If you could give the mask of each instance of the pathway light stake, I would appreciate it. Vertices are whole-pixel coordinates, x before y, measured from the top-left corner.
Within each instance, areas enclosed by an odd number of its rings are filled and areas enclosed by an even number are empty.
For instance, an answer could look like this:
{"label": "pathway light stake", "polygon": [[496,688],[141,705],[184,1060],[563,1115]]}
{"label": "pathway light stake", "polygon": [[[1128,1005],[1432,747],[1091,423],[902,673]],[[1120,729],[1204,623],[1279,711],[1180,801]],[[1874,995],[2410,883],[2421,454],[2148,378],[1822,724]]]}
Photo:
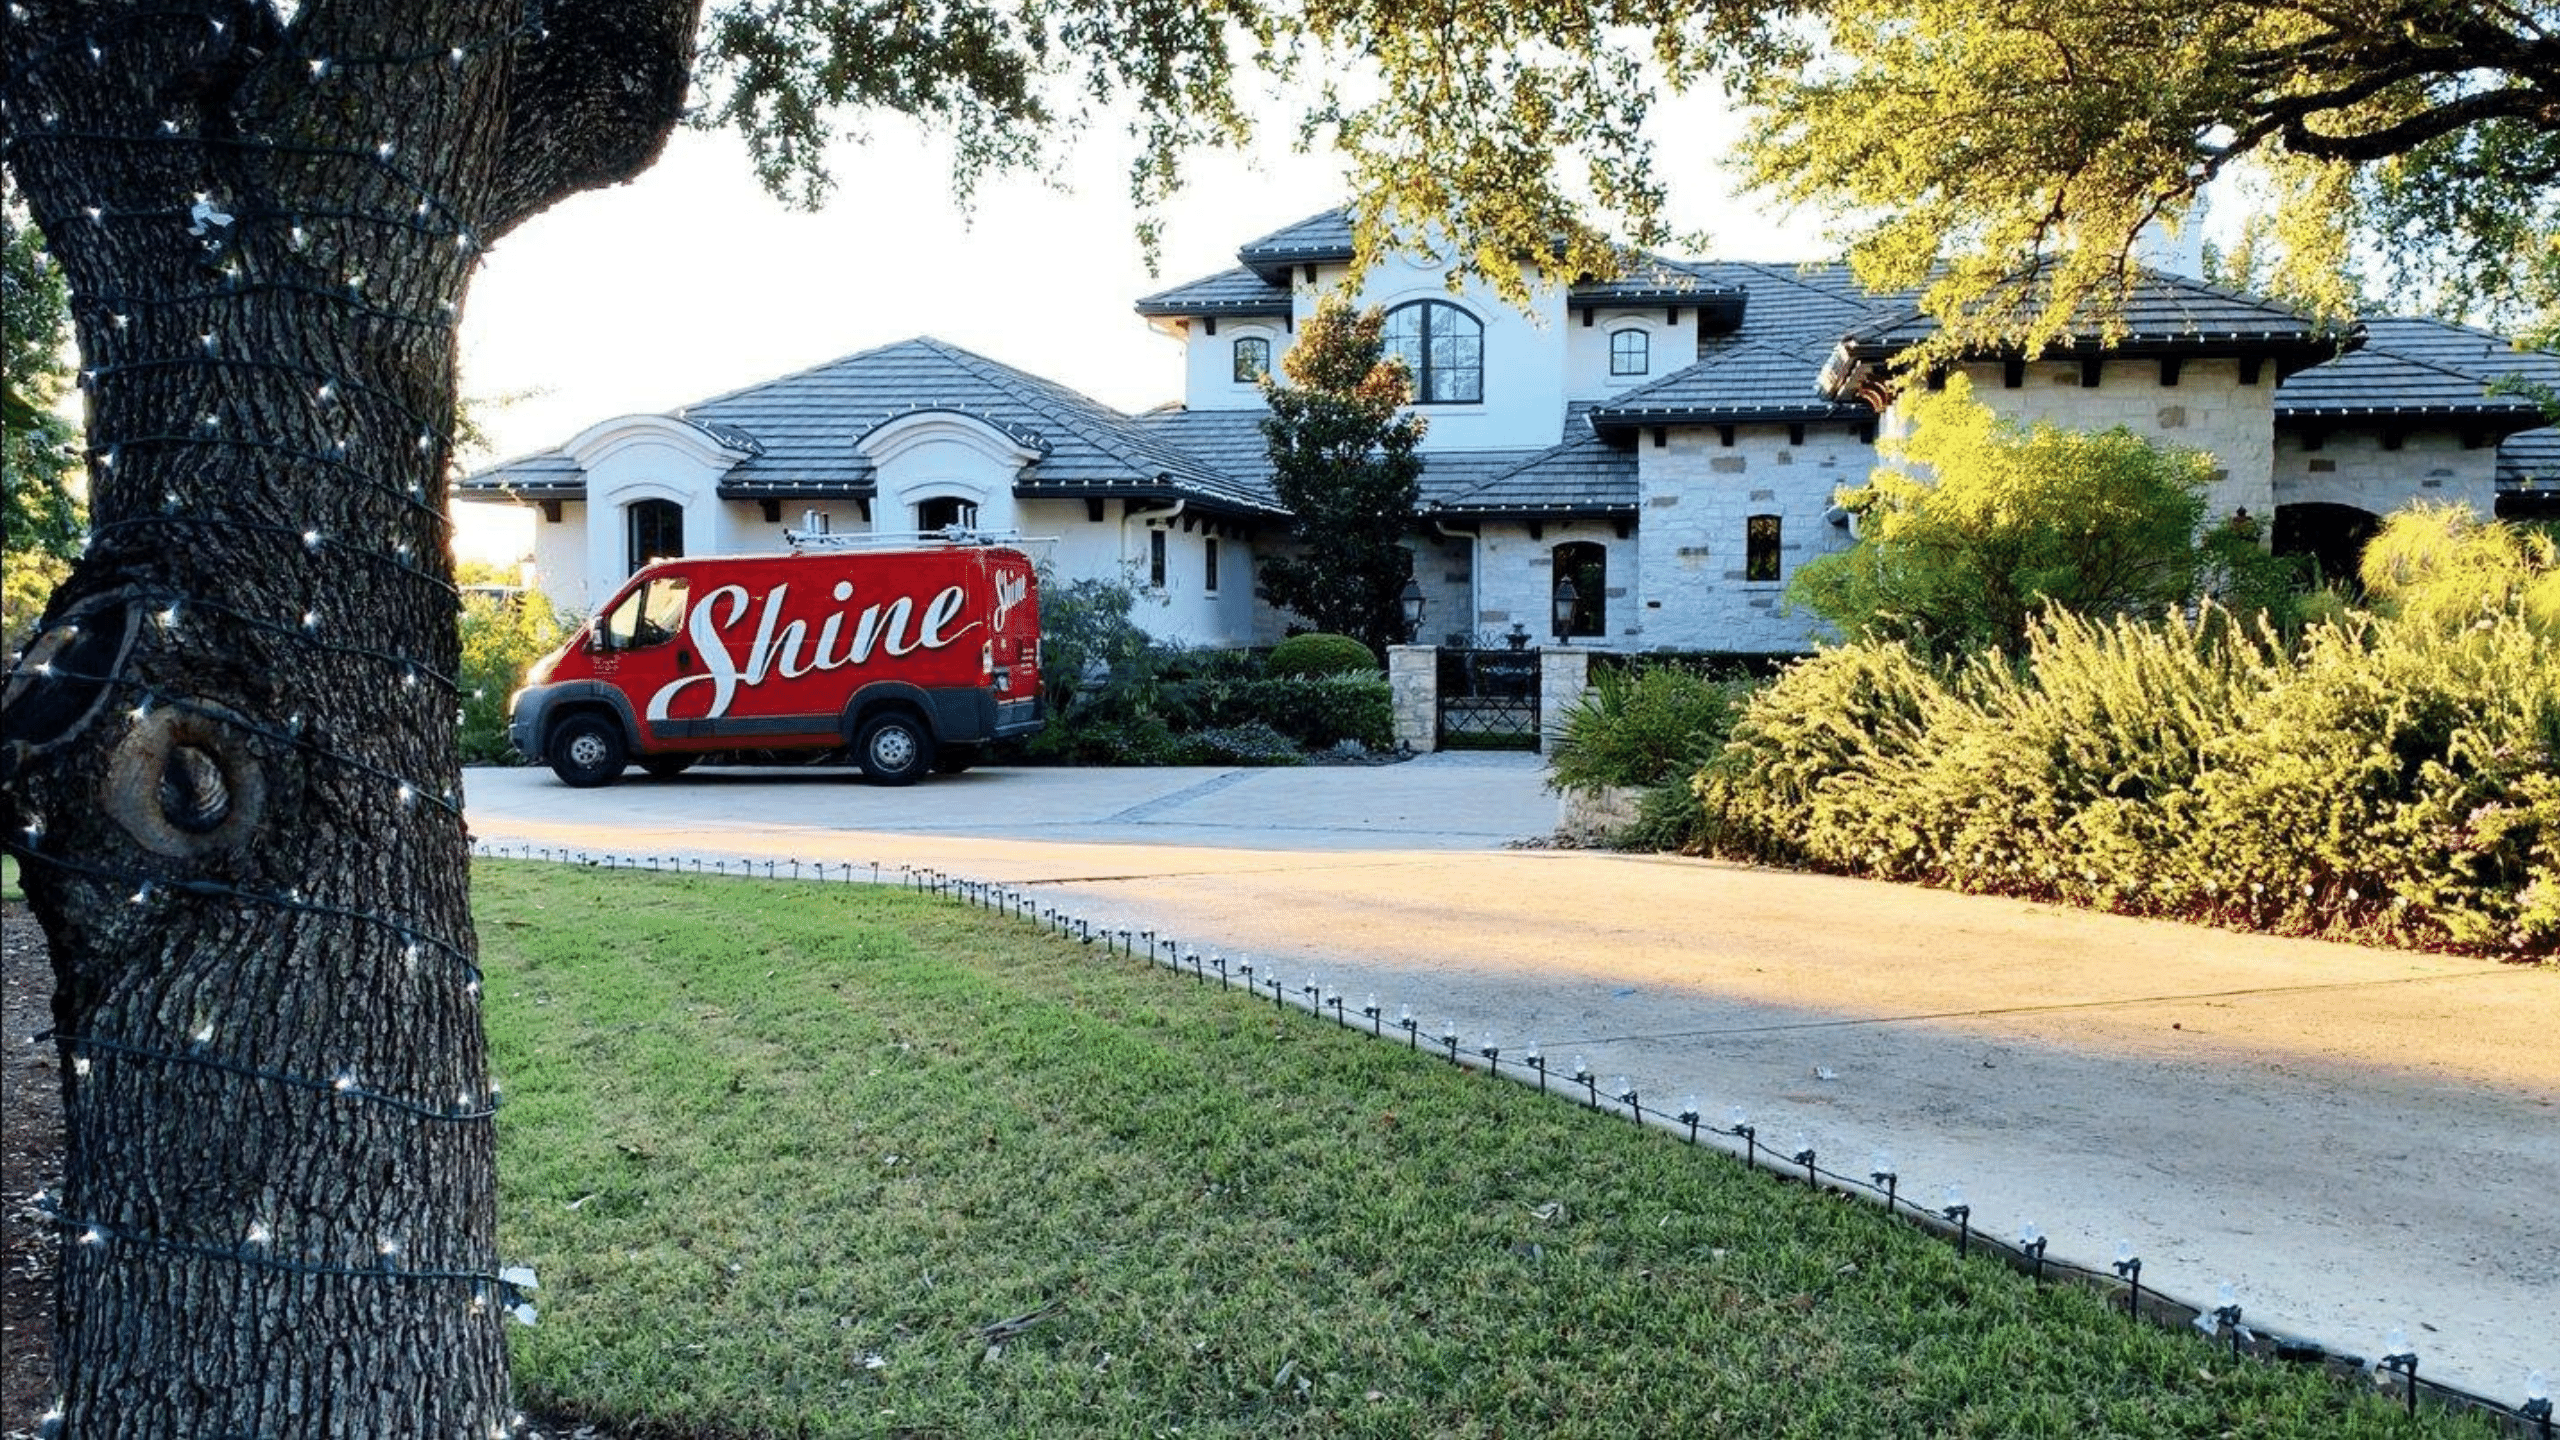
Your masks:
{"label": "pathway light stake", "polygon": [[1322,987],[1320,981],[1311,978],[1301,985],[1300,992],[1305,999],[1311,1012],[1320,1016],[1322,1012]]}
{"label": "pathway light stake", "polygon": [[1441,1028],[1441,1041],[1451,1064],[1457,1064],[1458,1028],[1454,1019],[1444,1019]]}
{"label": "pathway light stake", "polygon": [[1229,988],[1229,970],[1228,963],[1222,953],[1213,956],[1216,968],[1220,976],[1222,992]]}
{"label": "pathway light stake", "polygon": [[1418,1026],[1410,1004],[1400,1005],[1398,1024],[1408,1035],[1409,1049],[1418,1050]]}
{"label": "pathway light stake", "polygon": [[1338,1027],[1348,1028],[1344,1013],[1344,999],[1338,991],[1328,995],[1326,1002],[1330,1007]]}
{"label": "pathway light stake", "polygon": [[2241,1356],[2244,1331],[2241,1326],[2242,1306],[2236,1301],[2236,1291],[2232,1282],[2226,1279],[2219,1282],[2217,1288],[2217,1306],[2199,1315],[2197,1325],[2209,1335],[2228,1337],[2231,1353],[2236,1360]]}
{"label": "pathway light stake", "polygon": [[1959,1259],[1969,1255],[1970,1222],[1970,1206],[1965,1202],[1962,1187],[1951,1182],[1945,1189],[1945,1203],[1940,1212],[1944,1218],[1956,1224],[1959,1230]]}
{"label": "pathway light stake", "polygon": [[1275,1009],[1286,1008],[1283,996],[1283,983],[1277,975],[1266,976],[1265,982],[1269,989]]}
{"label": "pathway light stake", "polygon": [[1547,1088],[1546,1061],[1538,1042],[1532,1040],[1525,1057],[1526,1062],[1537,1074],[1538,1078],[1537,1082],[1539,1093],[1544,1094]]}
{"label": "pathway light stake", "polygon": [[1808,1189],[1819,1189],[1815,1147],[1808,1132],[1798,1131],[1795,1138],[1796,1148],[1791,1157],[1792,1162],[1805,1167]]}
{"label": "pathway light stake", "polygon": [[1241,981],[1249,996],[1254,992],[1256,983],[1254,977],[1256,969],[1248,957],[1239,956],[1237,966]]}
{"label": "pathway light stake", "polygon": [[2403,1326],[2394,1326],[2384,1338],[2385,1352],[2378,1361],[2378,1370],[2398,1372],[2402,1375],[2407,1412],[2412,1416],[2416,1414],[2417,1400],[2416,1382],[2418,1367],[2418,1355],[2410,1344]]}
{"label": "pathway light stake", "polygon": [[2541,1440],[2551,1440],[2553,1433],[2553,1406],[2546,1374],[2537,1368],[2529,1372],[2525,1384],[2525,1400],[2518,1412],[2523,1418],[2536,1424]]}
{"label": "pathway light stake", "polygon": [[1756,1168],[1756,1129],[1749,1123],[1747,1111],[1739,1103],[1729,1106],[1727,1114],[1727,1134],[1744,1140],[1746,1145],[1746,1169]]}
{"label": "pathway light stake", "polygon": [[[1187,966],[1197,975],[1201,973],[1202,960],[1200,954],[1195,950],[1185,953],[1177,947],[1172,956],[1170,967],[1178,976]],[[1205,980],[1198,983],[1205,984]]]}
{"label": "pathway light stake", "polygon": [[1498,1077],[1501,1048],[1489,1032],[1481,1040],[1478,1053],[1487,1060],[1490,1073]]}
{"label": "pathway light stake", "polygon": [[1381,1010],[1377,997],[1372,993],[1367,996],[1361,1008],[1361,1013],[1372,1022],[1373,1038],[1382,1033]]}
{"label": "pathway light stake", "polygon": [[1692,1094],[1685,1097],[1682,1108],[1677,1117],[1687,1128],[1687,1137],[1690,1143],[1695,1144],[1697,1140],[1700,1121],[1700,1109],[1698,1097]]}
{"label": "pathway light stake", "polygon": [[1597,1109],[1597,1089],[1596,1080],[1584,1057],[1576,1054],[1573,1061],[1572,1080],[1586,1089],[1587,1104],[1592,1108]]}
{"label": "pathway light stake", "polygon": [[1632,1120],[1639,1125],[1643,1124],[1639,1092],[1629,1076],[1621,1075],[1614,1080],[1613,1093],[1618,1102],[1629,1108]]}
{"label": "pathway light stake", "polygon": [[2118,1275],[2125,1278],[2128,1284],[2128,1315],[2137,1319],[2139,1315],[2140,1278],[2142,1263],[2130,1239],[2120,1239],[2112,1267]]}
{"label": "pathway light stake", "polygon": [[1894,1214],[1898,1187],[1898,1175],[1894,1167],[1892,1154],[1888,1151],[1878,1148],[1871,1157],[1870,1179],[1872,1183],[1882,1188],[1885,1192],[1889,1218]]}
{"label": "pathway light stake", "polygon": [[2034,1278],[2040,1283],[2048,1241],[2038,1224],[2031,1219],[2023,1223],[2020,1234],[2020,1250],[2032,1260]]}

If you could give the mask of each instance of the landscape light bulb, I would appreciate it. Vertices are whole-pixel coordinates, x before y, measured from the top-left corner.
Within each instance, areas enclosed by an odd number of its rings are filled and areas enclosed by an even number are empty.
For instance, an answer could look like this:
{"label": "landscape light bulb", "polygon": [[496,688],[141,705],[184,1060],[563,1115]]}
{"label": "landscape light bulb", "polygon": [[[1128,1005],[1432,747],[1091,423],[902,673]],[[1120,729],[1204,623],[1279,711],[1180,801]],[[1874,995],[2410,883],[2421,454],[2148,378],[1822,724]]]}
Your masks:
{"label": "landscape light bulb", "polygon": [[1399,1008],[1398,1018],[1400,1026],[1411,1028],[1414,1020],[1413,1011],[1410,1004],[1402,1004]]}
{"label": "landscape light bulb", "polygon": [[2133,1243],[2128,1239],[2120,1239],[2116,1246],[2115,1261],[2119,1264],[2128,1264],[2136,1258],[2136,1252]]}
{"label": "landscape light bulb", "polygon": [[1444,1019],[1440,1028],[1440,1034],[1445,1042],[1454,1043],[1458,1034],[1458,1027],[1453,1019]]}
{"label": "landscape light bulb", "polygon": [[1966,1204],[1965,1193],[1961,1184],[1951,1182],[1944,1187],[1944,1203],[1946,1208],[1952,1209]]}
{"label": "landscape light bulb", "polygon": [[1379,1013],[1380,1008],[1378,998],[1372,993],[1366,996],[1363,1005],[1363,1013],[1374,1016]]}
{"label": "landscape light bulb", "polygon": [[1612,1082],[1612,1093],[1622,1100],[1629,1098],[1636,1093],[1630,1077],[1622,1074],[1615,1077]]}
{"label": "landscape light bulb", "polygon": [[1693,1124],[1701,1111],[1699,1097],[1693,1093],[1684,1097],[1680,1119]]}
{"label": "landscape light bulb", "polygon": [[2386,1334],[2384,1341],[2386,1354],[2394,1356],[2409,1353],[2410,1349],[2405,1328],[2395,1325]]}
{"label": "landscape light bulb", "polygon": [[2233,1282],[2226,1279],[2218,1282],[2217,1289],[2217,1303],[2219,1307],[2227,1308],[2236,1304],[2236,1288]]}
{"label": "landscape light bulb", "polygon": [[1890,1151],[1885,1149],[1877,1149],[1871,1155],[1870,1160],[1871,1172],[1877,1174],[1894,1174],[1893,1157]]}
{"label": "landscape light bulb", "polygon": [[2040,1226],[2033,1219],[2023,1222],[2020,1232],[2020,1241],[2023,1246],[2033,1246],[2045,1238]]}
{"label": "landscape light bulb", "polygon": [[1794,1133],[1794,1153],[1799,1155],[1813,1152],[1814,1146],[1809,1131],[1800,1129]]}
{"label": "landscape light bulb", "polygon": [[1744,1106],[1738,1103],[1729,1106],[1726,1116],[1729,1127],[1738,1130],[1746,1126],[1748,1122],[1748,1113]]}
{"label": "landscape light bulb", "polygon": [[2538,1369],[2529,1372],[2525,1384],[2525,1397],[2528,1403],[2548,1401],[2550,1397],[2549,1383],[2545,1372]]}

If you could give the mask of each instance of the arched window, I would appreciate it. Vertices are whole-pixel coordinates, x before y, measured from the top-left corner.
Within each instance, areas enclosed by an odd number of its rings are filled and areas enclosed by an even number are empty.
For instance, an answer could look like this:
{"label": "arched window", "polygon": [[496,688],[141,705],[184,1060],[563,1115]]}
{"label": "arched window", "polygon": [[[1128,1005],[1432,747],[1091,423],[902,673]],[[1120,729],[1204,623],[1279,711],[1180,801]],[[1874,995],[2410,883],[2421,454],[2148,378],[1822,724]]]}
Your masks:
{"label": "arched window", "polygon": [[684,508],[676,502],[662,499],[645,499],[631,503],[626,510],[627,546],[627,571],[634,572],[653,560],[679,557],[684,554]]}
{"label": "arched window", "polygon": [[918,532],[930,533],[955,528],[967,530],[976,528],[978,507],[975,503],[959,497],[930,497],[918,502],[916,507]]}
{"label": "arched window", "polygon": [[1610,336],[1610,373],[1614,376],[1631,376],[1647,374],[1649,368],[1649,334],[1646,330],[1629,328],[1615,331]]}
{"label": "arched window", "polygon": [[1553,571],[1551,593],[1557,592],[1569,580],[1574,590],[1573,608],[1562,638],[1595,637],[1606,635],[1607,553],[1603,545],[1591,542],[1573,542],[1557,545],[1552,552]]}
{"label": "arched window", "polygon": [[1400,306],[1386,314],[1383,338],[1385,353],[1403,358],[1411,378],[1414,404],[1474,403],[1483,401],[1482,323],[1455,305],[1430,299]]}
{"label": "arched window", "polygon": [[1257,383],[1270,373],[1271,343],[1268,338],[1260,336],[1240,336],[1234,340],[1232,347],[1232,380],[1239,384]]}

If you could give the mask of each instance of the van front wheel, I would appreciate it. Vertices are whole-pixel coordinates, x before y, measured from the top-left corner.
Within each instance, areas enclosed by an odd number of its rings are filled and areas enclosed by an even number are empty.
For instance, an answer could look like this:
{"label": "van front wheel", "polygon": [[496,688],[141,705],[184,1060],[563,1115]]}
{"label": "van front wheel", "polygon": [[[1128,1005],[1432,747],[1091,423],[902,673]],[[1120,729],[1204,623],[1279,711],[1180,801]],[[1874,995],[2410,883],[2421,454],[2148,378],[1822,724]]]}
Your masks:
{"label": "van front wheel", "polygon": [[861,725],[855,744],[856,759],[867,779],[879,785],[901,786],[913,783],[929,771],[933,764],[933,742],[918,718],[903,711],[890,711],[872,717]]}
{"label": "van front wheel", "polygon": [[548,750],[548,763],[560,780],[573,788],[591,788],[609,784],[618,778],[628,762],[627,748],[618,725],[608,717],[584,713],[563,721],[552,734]]}

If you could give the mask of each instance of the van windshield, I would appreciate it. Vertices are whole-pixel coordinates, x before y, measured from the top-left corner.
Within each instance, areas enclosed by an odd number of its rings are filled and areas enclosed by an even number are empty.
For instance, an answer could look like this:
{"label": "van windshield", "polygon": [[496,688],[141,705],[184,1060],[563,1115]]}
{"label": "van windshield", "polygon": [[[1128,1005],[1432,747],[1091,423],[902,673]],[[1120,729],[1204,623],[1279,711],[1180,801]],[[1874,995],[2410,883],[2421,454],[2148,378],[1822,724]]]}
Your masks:
{"label": "van windshield", "polygon": [[606,648],[615,650],[648,647],[667,641],[682,631],[688,587],[685,576],[661,576],[629,594],[606,615],[601,630]]}

